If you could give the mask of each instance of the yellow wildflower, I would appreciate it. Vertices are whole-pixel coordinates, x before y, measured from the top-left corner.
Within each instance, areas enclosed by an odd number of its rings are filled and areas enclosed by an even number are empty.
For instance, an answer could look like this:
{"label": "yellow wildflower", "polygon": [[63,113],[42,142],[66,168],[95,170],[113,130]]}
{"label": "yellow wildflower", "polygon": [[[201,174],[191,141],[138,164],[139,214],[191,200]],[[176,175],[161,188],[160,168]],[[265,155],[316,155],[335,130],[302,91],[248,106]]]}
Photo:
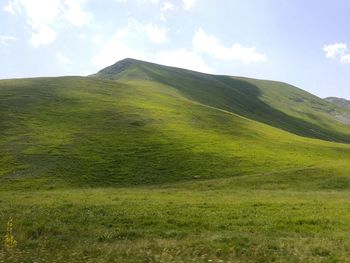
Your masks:
{"label": "yellow wildflower", "polygon": [[4,242],[5,243],[5,247],[10,250],[16,246],[17,242],[14,237],[13,232],[13,219],[14,218],[10,217],[7,223],[7,229]]}

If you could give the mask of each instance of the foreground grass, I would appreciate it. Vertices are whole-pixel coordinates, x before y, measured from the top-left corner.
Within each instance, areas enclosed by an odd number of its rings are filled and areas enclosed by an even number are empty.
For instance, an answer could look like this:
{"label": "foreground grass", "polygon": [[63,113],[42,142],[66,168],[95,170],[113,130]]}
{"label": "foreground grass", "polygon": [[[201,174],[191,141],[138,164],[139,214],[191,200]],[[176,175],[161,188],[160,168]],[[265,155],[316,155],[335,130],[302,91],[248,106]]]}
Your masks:
{"label": "foreground grass", "polygon": [[[157,187],[78,189],[43,191],[5,191],[0,193],[0,235],[5,236],[7,218],[14,217],[14,235],[19,245],[11,251],[6,251],[2,245],[0,252],[0,262],[273,262],[344,262],[350,258],[350,198],[347,192],[347,186],[334,184],[328,187],[315,184],[312,176],[316,176],[320,171],[291,171],[280,174],[271,174],[192,182]],[[310,182],[302,181],[297,184],[295,179],[300,176],[305,177],[310,176]]]}

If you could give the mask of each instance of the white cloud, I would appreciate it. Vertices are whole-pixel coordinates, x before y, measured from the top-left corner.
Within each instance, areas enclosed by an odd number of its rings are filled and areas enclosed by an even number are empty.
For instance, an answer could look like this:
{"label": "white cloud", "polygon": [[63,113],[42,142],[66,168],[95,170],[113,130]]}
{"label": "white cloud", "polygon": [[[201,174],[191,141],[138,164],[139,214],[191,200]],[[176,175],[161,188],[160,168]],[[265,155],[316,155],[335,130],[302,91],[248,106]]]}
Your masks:
{"label": "white cloud", "polygon": [[139,0],[137,1],[143,3],[147,3],[158,4],[159,2],[159,0]]}
{"label": "white cloud", "polygon": [[336,59],[343,63],[350,63],[350,54],[346,52],[348,51],[347,44],[345,43],[334,43],[336,44],[325,45],[323,48],[324,53],[325,51],[326,58],[332,59]]}
{"label": "white cloud", "polygon": [[164,30],[161,38],[156,41],[154,40],[158,38],[147,33],[148,30],[159,29],[157,26],[151,26],[142,24],[136,20],[129,20],[127,28],[119,29],[113,39],[100,48],[100,52],[94,56],[92,60],[95,66],[99,68],[105,67],[127,57],[144,60],[171,66],[183,68],[208,73],[215,73],[214,69],[205,61],[202,55],[206,54],[213,58],[223,60],[238,60],[246,63],[261,62],[266,61],[266,56],[257,52],[255,48],[248,48],[236,43],[231,47],[226,47],[221,45],[216,37],[212,35],[208,35],[201,29],[197,30],[194,35],[192,43],[192,49],[185,49],[185,48],[169,50],[163,50],[152,52],[148,52],[144,50],[138,50],[129,45],[131,43],[142,43],[142,39],[140,39],[140,32],[142,32],[151,40],[156,43],[162,43],[165,41],[166,31]]}
{"label": "white cloud", "polygon": [[129,43],[138,43],[132,38],[125,37],[125,34],[118,31],[114,37],[99,48],[99,52],[92,58],[92,62],[98,70],[125,58],[131,58],[153,62],[171,66],[209,73],[213,73],[214,71],[203,59],[199,54],[185,49],[165,50],[150,52],[139,50]]}
{"label": "white cloud", "polygon": [[81,26],[88,23],[92,18],[91,13],[87,12],[82,9],[82,6],[87,0],[9,0],[3,9],[13,15],[22,15],[26,17],[27,25],[29,26],[31,35],[30,43],[35,47],[48,44],[54,41],[57,35],[56,28],[62,27],[62,24],[67,23],[76,26]]}
{"label": "white cloud", "polygon": [[167,35],[168,30],[166,28],[153,24],[143,24],[134,19],[129,19],[127,25],[123,28],[118,29],[115,35],[108,41],[104,42],[98,34],[93,38],[94,42],[98,47],[99,51],[92,59],[92,63],[99,68],[105,67],[114,63],[120,60],[128,57],[143,60],[154,61],[154,54],[147,53],[141,49],[134,48],[134,43],[141,45],[146,39],[151,42],[157,44],[161,44],[169,41]]}
{"label": "white cloud", "polygon": [[13,15],[15,15],[16,11],[15,10],[16,8],[15,3],[12,2],[8,2],[3,8],[3,10]]}
{"label": "white cloud", "polygon": [[81,6],[85,3],[85,0],[65,0],[66,10],[63,12],[62,17],[67,21],[73,25],[76,26],[80,27],[90,22],[92,18],[92,14],[83,10]]}
{"label": "white cloud", "polygon": [[[136,0],[138,3],[147,4],[147,3],[156,4],[160,1],[158,0]],[[115,0],[116,2],[121,3],[126,3],[131,1],[129,0]]]}
{"label": "white cloud", "polygon": [[162,8],[161,8],[163,12],[166,11],[173,11],[175,8],[173,4],[171,2],[167,1],[163,3]]}
{"label": "white cloud", "polygon": [[218,38],[213,35],[207,35],[201,27],[195,33],[192,42],[194,50],[199,53],[203,53],[207,54],[213,58],[223,60],[228,60],[230,61],[237,60],[247,64],[258,62],[264,62],[268,59],[264,54],[257,52],[255,47],[245,47],[239,44],[235,44],[230,47],[226,47],[221,45]]}
{"label": "white cloud", "polygon": [[34,48],[38,47],[42,45],[46,45],[51,43],[55,40],[57,36],[57,32],[52,29],[51,27],[44,25],[40,25],[40,26],[36,28],[36,30],[31,33],[31,37],[29,41]]}
{"label": "white cloud", "polygon": [[183,8],[186,10],[189,10],[193,8],[196,4],[197,0],[182,0],[183,4]]}
{"label": "white cloud", "polygon": [[326,45],[323,47],[323,51],[326,53],[326,57],[329,58],[335,58],[339,55],[342,56],[347,49],[347,45],[344,43],[334,43],[336,44]]}
{"label": "white cloud", "polygon": [[61,64],[68,65],[73,64],[72,59],[71,61],[68,57],[63,54],[59,52],[56,56],[58,60]]}
{"label": "white cloud", "polygon": [[133,48],[125,43],[117,37],[114,37],[114,38],[105,44],[100,50],[92,59],[93,64],[98,68],[101,69],[118,61],[128,57],[138,59],[145,59],[145,54]]}
{"label": "white cloud", "polygon": [[171,12],[175,10],[175,8],[174,4],[169,1],[165,1],[165,3],[164,1],[161,8],[161,12],[160,17],[163,22],[167,21],[166,20],[166,17],[167,13]]}
{"label": "white cloud", "polygon": [[122,28],[117,31],[117,35],[119,38],[134,37],[138,38],[140,35],[145,35],[150,42],[158,44],[163,44],[169,41],[168,36],[167,38],[168,29],[164,27],[161,27],[155,24],[147,23],[149,24],[144,24],[134,19],[130,19],[128,20],[128,24],[126,27]]}
{"label": "white cloud", "polygon": [[346,54],[348,55],[343,55],[341,58],[341,62],[344,63],[350,63],[350,54]]}
{"label": "white cloud", "polygon": [[4,35],[0,35],[0,44],[4,45],[8,45],[9,43],[14,41],[18,39],[17,38],[13,36]]}
{"label": "white cloud", "polygon": [[157,44],[162,44],[168,42],[167,34],[167,30],[166,28],[162,28],[156,25],[152,24],[148,24],[144,25],[140,24],[140,26],[147,36],[150,41]]}
{"label": "white cloud", "polygon": [[178,49],[176,50],[169,50],[161,51],[155,54],[155,56],[154,61],[161,64],[171,66],[183,68],[207,73],[213,73],[214,71],[211,67],[207,65],[201,57],[197,54],[193,52],[188,51],[184,49]]}
{"label": "white cloud", "polygon": [[96,68],[101,69],[105,67],[113,64],[122,59],[127,58],[131,58],[148,61],[165,65],[170,66],[208,73],[213,73],[214,71],[210,66],[206,64],[204,60],[197,54],[193,52],[184,49],[172,50],[165,50],[161,51],[151,54],[152,53],[147,54],[139,51],[122,42],[122,41],[116,38],[106,44],[97,55],[92,58],[92,61]]}

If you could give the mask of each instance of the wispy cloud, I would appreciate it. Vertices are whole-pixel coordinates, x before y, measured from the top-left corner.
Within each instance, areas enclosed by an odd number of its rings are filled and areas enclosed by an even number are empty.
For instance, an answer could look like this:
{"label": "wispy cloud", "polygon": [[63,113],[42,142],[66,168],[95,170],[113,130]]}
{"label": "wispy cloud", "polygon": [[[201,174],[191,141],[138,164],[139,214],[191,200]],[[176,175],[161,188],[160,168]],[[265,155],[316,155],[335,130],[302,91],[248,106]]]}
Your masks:
{"label": "wispy cloud", "polygon": [[165,43],[169,41],[167,35],[167,29],[163,27],[159,27],[158,25],[152,24],[139,24],[138,26],[140,27],[141,31],[144,31],[150,41],[157,44],[161,44]]}
{"label": "wispy cloud", "polygon": [[[148,4],[146,3],[156,4],[160,1],[158,0],[133,0],[139,3],[141,3]],[[121,3],[127,3],[132,1],[130,0],[115,0],[116,2]]]}
{"label": "wispy cloud", "polygon": [[121,40],[115,37],[114,39],[105,44],[99,52],[92,59],[93,64],[95,65],[98,70],[109,65],[113,64],[118,61],[128,57],[143,60],[150,61],[161,64],[170,66],[179,67],[192,70],[209,73],[214,73],[214,69],[209,66],[203,59],[200,55],[194,52],[183,49],[163,50],[153,53],[147,53],[136,49],[125,43]]}
{"label": "wispy cloud", "polygon": [[42,45],[46,45],[51,43],[55,40],[57,36],[57,32],[51,28],[51,27],[44,24],[39,26],[31,33],[31,37],[29,41],[33,47],[38,47]]}
{"label": "wispy cloud", "polygon": [[191,9],[196,5],[197,1],[198,0],[182,0],[183,4],[183,8],[186,10],[190,10]]}
{"label": "wispy cloud", "polygon": [[171,11],[175,9],[175,8],[174,4],[169,1],[165,1],[164,3],[163,1],[162,8],[161,7],[162,11]]}
{"label": "wispy cloud", "polygon": [[56,56],[58,60],[61,64],[68,65],[74,64],[72,63],[74,62],[65,55],[59,52]]}
{"label": "wispy cloud", "polygon": [[117,33],[119,37],[124,38],[135,36],[135,37],[146,36],[149,41],[156,44],[163,44],[169,41],[168,36],[168,30],[166,27],[160,26],[156,24],[150,23],[142,23],[135,19],[129,19],[128,22],[127,26],[124,27],[119,29]]}
{"label": "wispy cloud", "polygon": [[348,55],[343,55],[341,58],[341,62],[346,63],[350,63],[350,54],[346,54]]}
{"label": "wispy cloud", "polygon": [[13,36],[4,35],[0,35],[0,44],[4,45],[8,45],[9,43],[14,41],[18,39],[17,38]]}
{"label": "wispy cloud", "polygon": [[82,7],[86,0],[13,0],[9,0],[3,8],[5,11],[13,15],[21,15],[26,17],[27,25],[31,34],[31,37],[29,41],[33,47],[38,47],[42,45],[46,45],[51,43],[57,38],[57,28],[59,28],[66,23],[71,25],[80,27],[88,23],[92,18],[92,14],[82,9]]}
{"label": "wispy cloud", "polygon": [[[204,54],[211,58],[230,61],[237,60],[247,64],[258,62],[263,62],[267,60],[266,55],[257,52],[255,48],[249,48],[238,44],[228,47],[221,45],[219,40],[215,36],[206,34],[202,28],[198,29],[194,34],[191,48],[185,48],[165,49],[152,52],[138,50],[134,44],[142,41],[146,38],[151,42],[159,44],[168,41],[166,34],[166,29],[161,30],[158,26],[150,24],[143,24],[135,20],[130,19],[127,27],[119,29],[113,39],[103,45],[98,53],[92,59],[93,63],[100,68],[107,66],[127,57],[151,61],[165,65],[179,67],[209,73],[215,73],[214,68],[206,62]],[[154,35],[151,34],[152,31],[156,31]]]}
{"label": "wispy cloud", "polygon": [[259,62],[264,62],[268,59],[264,54],[257,52],[255,47],[246,47],[240,44],[235,44],[230,47],[226,47],[222,45],[217,37],[213,35],[209,35],[200,27],[194,34],[192,42],[194,50],[199,53],[204,53],[216,59],[232,61],[237,60],[247,64]]}
{"label": "wispy cloud", "polygon": [[189,51],[185,49],[176,49],[174,50],[167,50],[161,51],[155,54],[154,61],[161,64],[171,66],[183,68],[202,72],[209,73],[214,73],[214,69],[207,64],[200,55],[192,51]]}
{"label": "wispy cloud", "polygon": [[[127,30],[123,29],[118,31],[116,35],[110,40],[104,43],[102,42],[97,43],[100,47],[98,53],[92,58],[92,62],[96,67],[98,69],[105,67],[125,58],[130,57],[132,58],[150,61],[161,64],[189,69],[209,73],[213,73],[214,69],[207,64],[203,59],[201,55],[192,50],[188,50],[184,48],[174,49],[165,49],[153,52],[148,52],[145,50],[135,48],[135,43],[137,43]],[[142,41],[142,38],[137,38],[141,41]]]}
{"label": "wispy cloud", "polygon": [[325,52],[327,58],[335,58],[340,55],[341,57],[347,49],[347,45],[344,43],[334,43],[336,44],[326,45],[323,47],[323,51]]}
{"label": "wispy cloud", "polygon": [[336,43],[328,45],[323,46],[323,50],[325,53],[326,58],[332,59],[336,59],[343,63],[350,63],[350,55],[348,52],[347,54],[348,48],[346,43],[343,43],[339,42],[341,43]]}
{"label": "wispy cloud", "polygon": [[96,55],[92,59],[92,63],[99,69],[103,68],[116,62],[120,60],[128,57],[138,59],[146,59],[146,55],[143,52],[136,49],[126,43],[117,35],[107,42],[103,44]]}

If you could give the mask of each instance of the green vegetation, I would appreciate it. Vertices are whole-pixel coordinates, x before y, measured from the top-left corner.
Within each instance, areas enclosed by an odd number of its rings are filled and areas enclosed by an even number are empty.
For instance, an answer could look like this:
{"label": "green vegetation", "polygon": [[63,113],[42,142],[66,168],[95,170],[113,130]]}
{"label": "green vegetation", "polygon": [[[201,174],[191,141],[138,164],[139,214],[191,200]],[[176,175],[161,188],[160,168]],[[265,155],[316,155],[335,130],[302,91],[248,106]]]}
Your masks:
{"label": "green vegetation", "polygon": [[331,175],[314,170],[299,171],[281,173],[238,177],[158,186],[153,187],[74,189],[43,191],[6,191],[1,194],[0,211],[0,222],[5,225],[9,215],[14,217],[14,232],[18,247],[10,252],[0,251],[0,262],[81,262],[211,262],[272,262],[346,262],[350,256],[350,229],[348,183],[330,177],[325,184],[324,177]]}
{"label": "green vegetation", "polygon": [[348,115],[349,110],[283,83],[224,76],[215,76],[127,59],[90,77],[71,77],[0,80],[0,236],[6,236],[8,219],[13,218],[13,237],[17,243],[11,251],[0,245],[0,262],[248,262],[284,261],[289,262],[343,262],[350,258],[349,216],[350,162],[350,134],[349,125],[335,116],[334,112]]}
{"label": "green vegetation", "polygon": [[180,69],[161,66],[159,65],[130,59],[126,59],[102,70],[93,76],[105,79],[111,79],[125,81],[138,79],[149,80],[167,85],[178,91],[184,96],[199,103],[232,112],[251,119],[303,136],[333,141],[350,142],[350,133],[348,123],[343,123],[333,117],[336,112],[350,117],[350,110],[328,102],[295,87],[281,82],[222,76],[211,75]]}

